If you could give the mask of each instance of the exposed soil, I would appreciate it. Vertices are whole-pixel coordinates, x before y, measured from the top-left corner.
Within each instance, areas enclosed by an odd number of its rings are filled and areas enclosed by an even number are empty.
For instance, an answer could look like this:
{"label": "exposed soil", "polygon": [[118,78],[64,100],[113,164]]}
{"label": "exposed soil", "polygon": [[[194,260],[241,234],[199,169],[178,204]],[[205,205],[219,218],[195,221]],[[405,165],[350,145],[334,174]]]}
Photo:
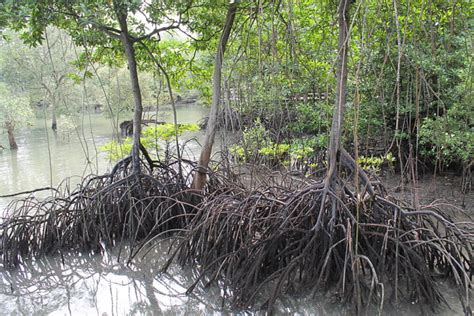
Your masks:
{"label": "exposed soil", "polygon": [[431,175],[426,175],[417,179],[415,185],[412,183],[406,183],[400,186],[400,177],[397,175],[388,175],[381,178],[390,194],[409,203],[416,203],[417,198],[419,205],[425,205],[435,203],[440,205],[447,204],[463,210],[470,216],[474,216],[474,191],[464,193],[461,190],[461,177],[452,175],[435,176]]}

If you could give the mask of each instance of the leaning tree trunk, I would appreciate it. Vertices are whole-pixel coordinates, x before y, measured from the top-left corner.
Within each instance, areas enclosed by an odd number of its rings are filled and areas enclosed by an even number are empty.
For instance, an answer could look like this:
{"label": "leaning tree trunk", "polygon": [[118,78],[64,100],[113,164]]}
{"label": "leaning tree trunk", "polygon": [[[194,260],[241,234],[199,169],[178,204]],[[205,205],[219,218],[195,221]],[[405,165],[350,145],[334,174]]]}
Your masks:
{"label": "leaning tree trunk", "polygon": [[227,13],[224,28],[219,41],[215,57],[215,62],[213,75],[212,98],[212,102],[207,126],[206,130],[204,143],[200,155],[197,172],[194,177],[193,184],[194,189],[202,190],[206,183],[207,179],[207,171],[215,138],[219,107],[221,96],[221,79],[223,59],[228,39],[234,22],[238,1],[231,1]]}
{"label": "leaning tree trunk", "polygon": [[339,36],[338,45],[338,51],[336,69],[336,97],[330,136],[330,140],[328,150],[328,170],[326,178],[326,186],[334,185],[334,180],[338,173],[338,159],[340,156],[342,127],[343,128],[344,109],[346,100],[347,66],[348,38],[348,27],[349,13],[348,15],[351,0],[340,0],[338,11]]}
{"label": "leaning tree trunk", "polygon": [[127,18],[125,11],[117,7],[116,10],[117,18],[120,25],[121,33],[121,41],[125,51],[130,77],[135,106],[134,108],[133,131],[132,161],[133,173],[137,174],[140,173],[140,162],[139,158],[141,129],[142,114],[143,110],[141,93],[139,84],[136,60],[133,42],[128,31]]}
{"label": "leaning tree trunk", "polygon": [[18,146],[15,139],[14,134],[14,125],[10,123],[6,123],[7,133],[8,133],[8,137],[10,148],[10,149],[15,150],[13,149],[18,149]]}

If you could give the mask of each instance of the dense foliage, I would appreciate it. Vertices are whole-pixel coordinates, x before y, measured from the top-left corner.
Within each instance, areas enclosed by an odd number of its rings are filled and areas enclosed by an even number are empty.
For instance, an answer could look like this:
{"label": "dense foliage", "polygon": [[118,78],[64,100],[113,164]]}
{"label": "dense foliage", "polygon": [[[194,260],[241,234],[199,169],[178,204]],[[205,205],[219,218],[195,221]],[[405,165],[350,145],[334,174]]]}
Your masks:
{"label": "dense foliage", "polygon": [[[466,1],[458,1],[453,4],[442,1],[358,2],[353,9],[349,59],[348,110],[344,139],[347,147],[354,147],[354,138],[358,139],[359,153],[383,155],[392,151],[402,171],[410,155],[427,166],[452,167],[469,164],[473,159],[473,122],[474,114],[472,104],[472,43],[468,30],[473,23],[469,16],[473,6]],[[259,117],[276,142],[294,141],[295,137],[328,135],[334,94],[334,50],[336,37],[332,3],[318,5],[311,1],[300,1],[296,4],[286,1],[260,5],[242,26],[245,30],[233,41],[234,57],[229,58],[227,94],[233,96],[227,101],[245,114]]]}
{"label": "dense foliage", "polygon": [[[352,8],[349,64],[348,105],[344,142],[354,149],[356,138],[359,152],[367,156],[392,154],[402,172],[410,156],[430,169],[465,166],[473,161],[472,46],[470,35],[472,5],[467,0],[448,3],[444,1],[398,1],[392,2],[360,1]],[[235,30],[229,42],[229,57],[224,60],[223,104],[226,109],[232,108],[240,113],[248,129],[258,119],[266,130],[271,143],[279,144],[308,143],[316,156],[323,149],[330,127],[334,94],[334,50],[337,40],[337,27],[334,22],[336,4],[332,2],[293,1],[245,1],[240,4]],[[156,35],[144,38],[154,57],[140,44],[135,47],[141,79],[142,92],[151,110],[159,98],[166,98],[163,75],[156,67],[156,59],[167,72],[173,88],[183,92],[195,90],[201,94],[201,100],[209,103],[214,48],[218,39],[217,35],[225,14],[225,0],[210,6],[205,1],[189,2],[168,2],[114,1],[115,6],[125,6],[130,14],[130,33],[136,38],[152,33]],[[75,44],[87,48],[76,53],[76,70],[63,71],[63,64],[54,60],[56,77],[67,75],[78,82],[89,77],[93,83],[88,91],[96,91],[90,103],[106,104],[112,117],[132,108],[131,92],[124,73],[117,70],[125,61],[117,37],[111,36],[118,26],[112,4],[103,5],[100,1],[80,1],[74,4],[54,2],[44,8],[35,1],[23,1],[16,3],[4,3],[1,21],[21,33],[21,38],[32,45],[44,40],[46,35],[58,37],[57,33],[46,32],[45,26],[51,24],[63,29],[71,36]],[[28,84],[27,90],[31,95],[40,81],[17,72],[16,81],[5,71],[2,80],[13,86]],[[66,93],[67,79],[55,84],[59,95]],[[162,37],[156,30],[164,25],[171,32]],[[106,64],[110,69],[101,67],[90,62]],[[270,145],[262,143],[255,153]],[[52,56],[58,55],[51,46]],[[21,58],[24,65],[29,59]],[[97,89],[99,80],[103,88]]]}

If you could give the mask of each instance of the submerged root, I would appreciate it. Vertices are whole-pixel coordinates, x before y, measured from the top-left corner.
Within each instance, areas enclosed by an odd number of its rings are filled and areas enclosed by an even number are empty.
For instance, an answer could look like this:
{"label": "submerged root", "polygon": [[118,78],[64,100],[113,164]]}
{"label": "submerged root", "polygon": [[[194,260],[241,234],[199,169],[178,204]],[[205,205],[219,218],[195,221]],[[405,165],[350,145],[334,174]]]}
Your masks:
{"label": "submerged root", "polygon": [[374,195],[359,196],[344,183],[338,183],[335,189],[326,187],[323,182],[310,184],[296,192],[281,189],[247,192],[230,188],[225,192],[205,197],[181,242],[170,261],[176,260],[183,265],[190,265],[198,269],[199,277],[189,291],[199,284],[209,285],[218,281],[233,304],[243,307],[253,306],[257,300],[255,295],[263,295],[263,289],[272,289],[266,296],[264,307],[271,311],[278,296],[322,290],[336,289],[342,300],[353,304],[360,313],[374,303],[382,305],[385,299],[396,303],[403,299],[412,302],[426,302],[435,306],[445,300],[436,283],[440,277],[451,278],[458,288],[465,308],[469,305],[469,293],[473,238],[472,223],[466,227],[456,225],[448,215],[433,207],[416,211],[398,204],[387,197],[378,188]]}

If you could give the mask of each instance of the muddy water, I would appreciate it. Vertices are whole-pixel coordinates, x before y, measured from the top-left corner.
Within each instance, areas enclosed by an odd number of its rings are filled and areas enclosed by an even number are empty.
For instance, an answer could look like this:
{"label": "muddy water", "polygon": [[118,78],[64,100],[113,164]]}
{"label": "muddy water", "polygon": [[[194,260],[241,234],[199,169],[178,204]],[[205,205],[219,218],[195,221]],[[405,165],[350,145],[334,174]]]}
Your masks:
{"label": "muddy water", "polygon": [[[0,301],[2,308],[1,314],[46,315],[171,315],[179,314],[184,315],[208,314],[218,310],[220,305],[219,297],[220,293],[213,288],[209,292],[185,295],[186,288],[191,284],[191,275],[174,266],[170,270],[170,274],[160,274],[158,269],[165,261],[168,244],[162,244],[153,248],[145,259],[138,258],[133,264],[127,266],[118,258],[119,248],[100,256],[96,255],[65,255],[63,259],[58,257],[30,262],[20,270],[2,273]],[[122,249],[122,256],[126,254],[126,249]]]}

